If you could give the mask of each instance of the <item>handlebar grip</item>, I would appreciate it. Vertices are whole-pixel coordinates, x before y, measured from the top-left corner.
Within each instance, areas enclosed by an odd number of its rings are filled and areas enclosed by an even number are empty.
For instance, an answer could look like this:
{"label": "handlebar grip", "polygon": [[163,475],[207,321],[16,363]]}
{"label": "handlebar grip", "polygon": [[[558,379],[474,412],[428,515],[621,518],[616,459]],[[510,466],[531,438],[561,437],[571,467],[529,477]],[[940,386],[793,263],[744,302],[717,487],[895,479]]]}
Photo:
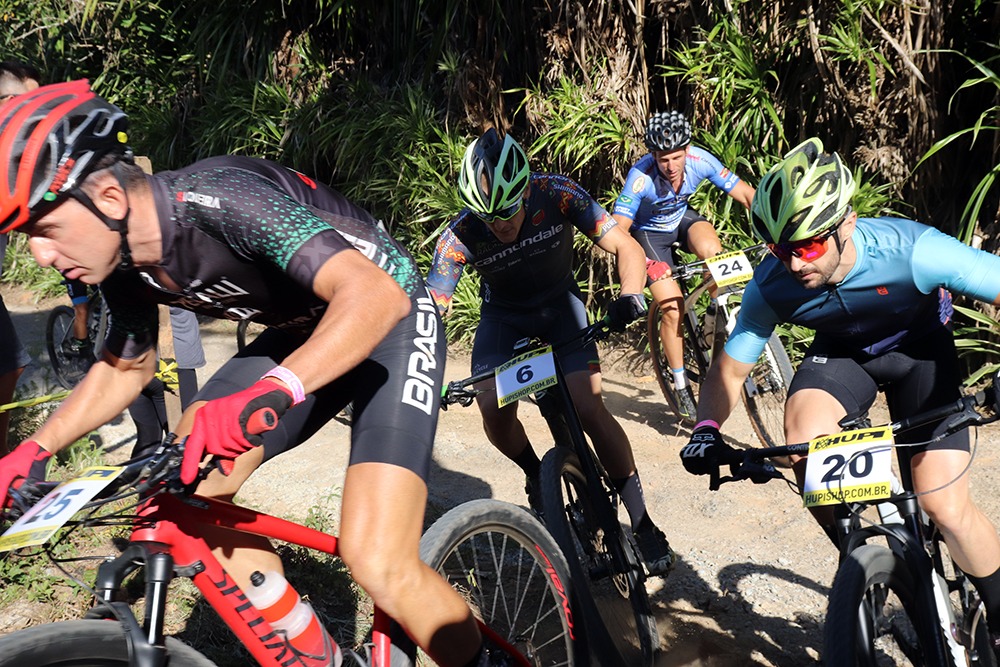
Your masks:
{"label": "handlebar grip", "polygon": [[273,408],[265,407],[257,410],[248,417],[246,428],[248,434],[259,435],[272,430],[277,427],[278,417],[276,412]]}

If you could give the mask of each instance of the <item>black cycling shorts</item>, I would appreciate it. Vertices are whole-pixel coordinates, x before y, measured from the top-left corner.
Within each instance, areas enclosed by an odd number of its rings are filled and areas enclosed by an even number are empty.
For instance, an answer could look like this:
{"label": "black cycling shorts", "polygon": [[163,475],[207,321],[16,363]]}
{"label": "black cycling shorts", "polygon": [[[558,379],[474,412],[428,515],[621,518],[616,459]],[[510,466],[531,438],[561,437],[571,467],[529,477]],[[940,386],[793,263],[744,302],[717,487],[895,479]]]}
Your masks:
{"label": "black cycling shorts", "polygon": [[679,243],[682,250],[686,252],[691,252],[688,243],[688,231],[692,225],[698,222],[708,222],[706,218],[697,211],[689,207],[685,212],[676,229],[672,232],[666,232],[647,230],[637,230],[634,224],[630,229],[633,236],[644,250],[647,259],[665,262],[669,264],[672,271],[676,269],[673,243]]}
{"label": "black cycling shorts", "polygon": [[[820,389],[834,396],[846,410],[848,420],[864,415],[869,410],[880,390],[885,392],[891,419],[895,421],[957,400],[960,396],[961,378],[958,371],[957,355],[951,330],[943,327],[918,340],[872,358],[846,352],[818,334],[797,370],[789,389],[789,396],[800,390],[809,388]],[[910,455],[932,449],[953,449],[970,451],[968,430],[964,429],[933,444],[904,448]],[[895,438],[897,443],[913,443],[924,442],[939,434],[940,421],[926,426],[898,433]]]}
{"label": "black cycling shorts", "polygon": [[[519,311],[485,303],[482,308],[473,346],[471,362],[473,375],[488,371],[508,361],[519,353],[514,345],[525,338],[536,338],[554,345],[568,339],[588,325],[586,310],[580,294],[574,287],[573,291],[568,291],[529,311]],[[583,346],[575,346],[556,353],[565,374],[581,371],[600,372],[600,365],[596,342]]]}
{"label": "black cycling shorts", "polygon": [[[384,338],[367,359],[340,378],[308,395],[304,402],[291,408],[280,420],[276,429],[264,435],[265,461],[304,442],[338,414],[348,403],[352,404],[351,452],[348,465],[368,462],[385,463],[406,468],[427,481],[437,423],[446,347],[439,315],[431,298],[420,291],[409,314]],[[269,328],[215,373],[198,393],[195,400],[209,400],[231,394],[250,386],[303,343],[304,336]]]}

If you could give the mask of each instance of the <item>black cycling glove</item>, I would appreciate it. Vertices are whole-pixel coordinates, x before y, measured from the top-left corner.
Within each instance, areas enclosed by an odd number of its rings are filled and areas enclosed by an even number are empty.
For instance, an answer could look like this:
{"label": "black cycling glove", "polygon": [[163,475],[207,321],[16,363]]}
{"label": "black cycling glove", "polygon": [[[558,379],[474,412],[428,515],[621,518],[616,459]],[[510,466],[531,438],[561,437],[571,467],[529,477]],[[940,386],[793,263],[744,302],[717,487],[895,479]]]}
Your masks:
{"label": "black cycling glove", "polygon": [[718,428],[706,425],[696,429],[692,434],[689,443],[682,448],[680,454],[684,467],[689,473],[697,475],[708,475],[718,470],[719,466],[732,461],[735,450],[725,442]]}
{"label": "black cycling glove", "polygon": [[645,300],[642,294],[622,294],[610,304],[608,311],[608,325],[613,331],[623,332],[629,324],[645,315],[647,311]]}

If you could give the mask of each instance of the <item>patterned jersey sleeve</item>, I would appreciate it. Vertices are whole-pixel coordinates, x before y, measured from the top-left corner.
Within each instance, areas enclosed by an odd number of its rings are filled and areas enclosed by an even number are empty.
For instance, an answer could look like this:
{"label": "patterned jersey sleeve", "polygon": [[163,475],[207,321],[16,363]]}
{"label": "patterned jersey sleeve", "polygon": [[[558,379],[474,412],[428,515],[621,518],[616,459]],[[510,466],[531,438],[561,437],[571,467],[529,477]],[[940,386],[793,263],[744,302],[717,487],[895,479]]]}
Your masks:
{"label": "patterned jersey sleeve", "polygon": [[433,260],[426,282],[440,313],[444,315],[450,307],[453,295],[468,259],[468,250],[449,226],[442,234],[437,243]]}
{"label": "patterned jersey sleeve", "polygon": [[702,180],[708,180],[723,192],[728,193],[740,182],[740,178],[722,164],[720,160],[710,153],[692,145],[689,150],[688,162],[693,168],[698,177],[699,184]]}
{"label": "patterned jersey sleeve", "polygon": [[573,180],[563,176],[550,175],[549,181],[557,199],[560,212],[582,233],[595,243],[601,239],[617,223],[599,203],[581,186]]}

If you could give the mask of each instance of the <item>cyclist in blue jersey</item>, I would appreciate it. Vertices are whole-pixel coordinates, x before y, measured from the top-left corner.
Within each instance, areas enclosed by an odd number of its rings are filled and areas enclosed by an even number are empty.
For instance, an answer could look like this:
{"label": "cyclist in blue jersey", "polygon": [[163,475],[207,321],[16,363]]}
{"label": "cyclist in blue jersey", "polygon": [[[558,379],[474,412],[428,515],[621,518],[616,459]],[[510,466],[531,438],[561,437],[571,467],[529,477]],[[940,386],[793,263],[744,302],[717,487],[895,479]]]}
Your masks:
{"label": "cyclist in blue jersey", "polygon": [[682,249],[704,260],[721,252],[721,245],[713,225],[687,202],[701,184],[706,180],[749,209],[755,190],[727,168],[712,154],[692,144],[692,124],[678,111],[654,113],[648,120],[645,135],[645,143],[650,152],[633,165],[629,171],[623,188],[614,205],[613,217],[634,236],[643,248],[649,262],[648,281],[651,292],[661,311],[660,334],[665,354],[670,363],[679,411],[692,419],[695,412],[694,398],[684,368],[683,335],[681,325],[684,305],[681,290],[664,266],[674,269],[673,245],[678,242]]}
{"label": "cyclist in blue jersey", "polygon": [[[883,389],[893,421],[955,401],[960,395],[957,356],[950,325],[952,306],[949,291],[1000,306],[1000,258],[965,245],[931,227],[909,220],[893,218],[860,218],[849,206],[856,184],[837,154],[826,154],[819,139],[810,139],[788,153],[761,181],[751,209],[754,233],[770,246],[773,255],[759,265],[744,294],[736,327],[701,388],[696,428],[680,455],[687,471],[707,475],[731,450],[718,431],[740,398],[740,388],[777,324],[788,322],[815,329],[816,335],[790,386],[785,415],[785,441],[797,443],[840,431],[839,421],[863,415]],[[972,502],[966,468],[971,459],[967,429],[936,443],[897,449],[902,461],[909,460],[913,484],[922,506],[943,534],[953,558],[978,589],[991,619],[1000,618],[1000,540],[992,523]],[[922,443],[937,435],[938,424],[897,435],[897,442]],[[830,506],[815,509],[814,516],[836,543]],[[800,486],[804,478],[804,458],[795,458],[793,465]]]}
{"label": "cyclist in blue jersey", "polygon": [[[199,493],[229,500],[262,461],[304,441],[352,401],[354,406],[349,463],[343,487],[339,552],[355,579],[439,664],[462,667],[487,659],[472,611],[444,579],[420,561],[418,552],[443,369],[444,343],[438,314],[411,256],[369,213],[306,176],[267,161],[241,157],[209,158],[183,169],[147,175],[134,163],[127,142],[125,113],[93,94],[85,80],[42,87],[0,107],[0,232],[25,231],[36,262],[91,285],[100,283],[111,317],[101,359],[40,429],[0,462],[0,499],[25,478],[41,478],[52,454],[117,416],[154,377],[158,302],[217,317],[258,321],[271,326],[209,379],[174,430],[186,438],[181,480],[194,483],[204,454],[235,460],[228,477],[215,468],[198,487]],[[283,569],[269,542],[226,529],[202,533],[238,585],[247,587],[252,572]],[[247,431],[248,416],[266,406],[280,415],[276,428],[260,437]]]}
{"label": "cyclist in blue jersey", "polygon": [[[573,274],[574,236],[577,229],[599,247],[617,257],[622,295],[609,306],[612,327],[623,331],[627,324],[646,313],[642,293],[645,263],[642,250],[592,197],[571,179],[559,175],[530,172],[526,154],[510,134],[502,138],[492,128],[467,147],[459,175],[459,193],[466,206],[441,234],[426,282],[443,315],[448,311],[454,291],[465,265],[474,266],[481,276],[482,309],[472,353],[472,373],[477,374],[492,369],[513,358],[515,342],[526,337],[538,337],[557,343],[588,325],[583,300]],[[629,440],[602,400],[600,365],[595,343],[559,356],[568,386],[584,428],[626,505],[637,540],[651,574],[664,574],[672,567],[675,557],[663,533],[655,525],[647,512]],[[517,402],[498,409],[495,392],[488,391],[477,398],[488,440],[526,473],[529,504],[538,510],[540,462],[517,416]]]}

